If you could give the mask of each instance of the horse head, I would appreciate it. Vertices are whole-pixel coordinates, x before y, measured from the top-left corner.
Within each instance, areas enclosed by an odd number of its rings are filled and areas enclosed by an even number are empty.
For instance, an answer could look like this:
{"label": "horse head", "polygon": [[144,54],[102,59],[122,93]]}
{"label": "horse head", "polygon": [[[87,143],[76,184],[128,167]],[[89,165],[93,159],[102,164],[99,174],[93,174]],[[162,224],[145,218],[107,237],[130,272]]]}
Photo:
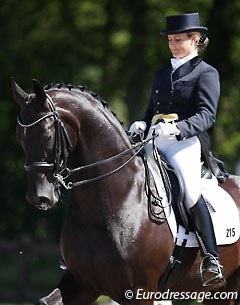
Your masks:
{"label": "horse head", "polygon": [[18,123],[16,129],[17,138],[24,150],[26,161],[24,166],[27,172],[27,189],[26,198],[29,203],[40,209],[46,210],[53,207],[59,201],[60,193],[59,183],[55,177],[60,171],[63,171],[69,154],[71,149],[71,141],[65,128],[59,116],[59,112],[53,103],[50,96],[46,94],[42,86],[37,80],[33,80],[33,89],[34,93],[28,94],[21,89],[14,81],[12,81],[13,95],[14,100],[20,105],[21,109],[18,119]]}
{"label": "horse head", "polygon": [[[41,209],[48,209],[54,206],[60,198],[60,185],[67,189],[94,182],[104,183],[103,179],[119,171],[118,175],[114,176],[114,183],[118,184],[120,178],[126,177],[125,172],[139,165],[139,160],[134,158],[143,147],[142,143],[136,147],[132,146],[127,134],[121,123],[105,102],[97,95],[84,87],[60,84],[43,87],[37,80],[33,80],[33,93],[27,95],[13,80],[13,96],[20,106],[21,110],[17,122],[17,138],[24,150],[26,159],[25,166],[28,182],[26,198],[28,202]],[[74,193],[80,196],[80,190],[75,188]],[[127,185],[132,183],[131,177],[129,177]],[[82,187],[83,192],[87,189]]]}

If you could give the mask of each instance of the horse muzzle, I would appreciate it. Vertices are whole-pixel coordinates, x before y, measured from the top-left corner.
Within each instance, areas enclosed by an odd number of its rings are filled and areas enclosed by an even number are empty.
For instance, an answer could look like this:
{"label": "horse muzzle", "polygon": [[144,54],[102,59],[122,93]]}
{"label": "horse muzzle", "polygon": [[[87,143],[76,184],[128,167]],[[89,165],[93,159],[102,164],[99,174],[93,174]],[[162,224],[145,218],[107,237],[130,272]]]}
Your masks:
{"label": "horse muzzle", "polygon": [[29,195],[27,192],[26,199],[28,202],[30,204],[36,207],[41,210],[48,210],[54,207],[58,201],[58,196],[54,196],[53,198],[50,198],[50,196],[37,196]]}
{"label": "horse muzzle", "polygon": [[59,189],[55,187],[54,183],[48,181],[46,177],[41,175],[36,178],[37,177],[30,177],[33,175],[29,175],[28,178],[28,184],[26,196],[26,201],[27,199],[28,203],[36,207],[41,210],[48,210],[54,207],[59,200],[60,195],[59,190]]}

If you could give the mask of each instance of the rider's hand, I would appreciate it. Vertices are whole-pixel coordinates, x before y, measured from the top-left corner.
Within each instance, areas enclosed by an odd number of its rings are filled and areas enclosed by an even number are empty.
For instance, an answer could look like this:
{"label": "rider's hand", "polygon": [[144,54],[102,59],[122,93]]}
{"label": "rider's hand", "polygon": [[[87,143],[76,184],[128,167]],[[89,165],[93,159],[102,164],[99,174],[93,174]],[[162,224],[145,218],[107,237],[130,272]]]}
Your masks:
{"label": "rider's hand", "polygon": [[132,137],[134,134],[140,134],[140,133],[145,131],[147,126],[145,122],[143,121],[136,121],[130,126],[129,131],[129,132]]}
{"label": "rider's hand", "polygon": [[163,123],[161,122],[151,127],[153,132],[155,131],[155,135],[156,134],[160,136],[166,136],[179,135],[180,133],[180,131],[175,123]]}

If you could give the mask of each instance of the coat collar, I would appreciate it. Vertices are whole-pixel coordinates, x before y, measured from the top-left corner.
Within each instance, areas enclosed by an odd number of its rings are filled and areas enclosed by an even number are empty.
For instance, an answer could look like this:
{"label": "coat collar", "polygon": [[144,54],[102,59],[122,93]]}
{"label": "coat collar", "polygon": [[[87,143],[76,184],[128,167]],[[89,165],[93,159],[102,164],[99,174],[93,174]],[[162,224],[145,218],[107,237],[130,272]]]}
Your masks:
{"label": "coat collar", "polygon": [[172,78],[173,82],[183,77],[193,71],[193,70],[202,60],[200,56],[197,56],[188,61],[182,65],[177,69],[176,69],[172,75]]}

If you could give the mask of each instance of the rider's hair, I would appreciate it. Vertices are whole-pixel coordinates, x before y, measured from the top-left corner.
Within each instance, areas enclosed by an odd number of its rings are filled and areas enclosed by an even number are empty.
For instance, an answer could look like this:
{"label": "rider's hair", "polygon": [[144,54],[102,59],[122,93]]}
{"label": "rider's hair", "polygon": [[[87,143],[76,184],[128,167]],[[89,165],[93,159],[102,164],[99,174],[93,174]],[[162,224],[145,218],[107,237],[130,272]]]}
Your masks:
{"label": "rider's hair", "polygon": [[209,40],[205,33],[195,32],[188,32],[187,35],[189,37],[193,36],[191,35],[196,35],[198,38],[196,42],[198,50],[200,51],[206,48],[209,42]]}

